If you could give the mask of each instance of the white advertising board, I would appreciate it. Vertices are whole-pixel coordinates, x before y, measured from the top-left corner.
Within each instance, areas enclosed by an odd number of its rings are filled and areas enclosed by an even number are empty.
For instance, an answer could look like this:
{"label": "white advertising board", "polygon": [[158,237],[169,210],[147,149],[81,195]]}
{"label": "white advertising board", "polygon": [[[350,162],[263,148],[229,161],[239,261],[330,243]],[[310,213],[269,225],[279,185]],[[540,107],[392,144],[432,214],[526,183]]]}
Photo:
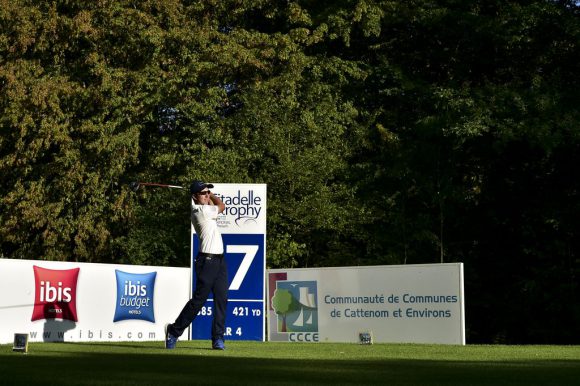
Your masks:
{"label": "white advertising board", "polygon": [[268,336],[271,341],[306,342],[361,342],[361,337],[370,334],[373,342],[465,344],[464,292],[463,287],[463,263],[446,264],[378,266],[356,267],[268,270]]}
{"label": "white advertising board", "polygon": [[29,341],[65,341],[70,342],[91,341],[164,341],[164,325],[175,319],[189,298],[190,272],[188,268],[56,262],[48,261],[0,259],[0,343],[13,342],[15,332],[29,334]]}

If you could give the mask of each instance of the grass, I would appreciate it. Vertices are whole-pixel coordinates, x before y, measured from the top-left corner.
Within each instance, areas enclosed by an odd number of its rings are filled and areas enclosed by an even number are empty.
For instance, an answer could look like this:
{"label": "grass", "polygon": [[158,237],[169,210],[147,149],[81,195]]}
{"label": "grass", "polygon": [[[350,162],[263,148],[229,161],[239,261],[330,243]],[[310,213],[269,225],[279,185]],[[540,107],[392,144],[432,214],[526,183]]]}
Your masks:
{"label": "grass", "polygon": [[324,385],[526,385],[569,385],[580,384],[580,346],[493,346],[471,345],[466,346],[399,344],[377,344],[369,346],[325,343],[312,344],[261,342],[227,342],[227,351],[216,351],[209,349],[209,343],[202,341],[179,342],[176,350],[164,350],[162,342],[78,343],[30,343],[28,354],[12,352],[12,345],[0,345],[0,385],[54,384],[59,385],[214,385],[290,385],[301,384]]}

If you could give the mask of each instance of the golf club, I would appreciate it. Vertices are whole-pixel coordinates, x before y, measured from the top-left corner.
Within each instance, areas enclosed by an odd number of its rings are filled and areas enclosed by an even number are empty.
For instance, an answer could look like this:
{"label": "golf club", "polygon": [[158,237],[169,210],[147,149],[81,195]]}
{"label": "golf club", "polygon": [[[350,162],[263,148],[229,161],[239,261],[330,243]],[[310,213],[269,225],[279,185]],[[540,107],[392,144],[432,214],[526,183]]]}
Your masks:
{"label": "golf club", "polygon": [[134,181],[129,184],[129,186],[132,190],[136,192],[139,188],[141,186],[153,186],[167,188],[181,189],[185,189],[185,187],[176,185],[163,184],[157,183],[142,182],[138,182]]}

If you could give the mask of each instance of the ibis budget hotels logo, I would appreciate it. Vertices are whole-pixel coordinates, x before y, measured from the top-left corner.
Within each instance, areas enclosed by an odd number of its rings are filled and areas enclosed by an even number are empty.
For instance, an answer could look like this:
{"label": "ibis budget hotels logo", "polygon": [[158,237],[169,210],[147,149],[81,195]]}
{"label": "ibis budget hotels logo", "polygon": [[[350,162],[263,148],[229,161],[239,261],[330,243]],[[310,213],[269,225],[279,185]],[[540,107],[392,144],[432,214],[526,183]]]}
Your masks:
{"label": "ibis budget hotels logo", "polygon": [[156,275],[156,272],[141,274],[128,273],[115,269],[117,286],[117,296],[116,309],[113,322],[131,319],[139,319],[155,323],[153,303],[153,298]]}
{"label": "ibis budget hotels logo", "polygon": [[80,268],[64,270],[56,270],[48,269],[37,266],[33,266],[35,281],[35,301],[31,321],[46,319],[59,319],[77,322],[76,297],[77,282]]}
{"label": "ibis budget hotels logo", "polygon": [[272,307],[276,313],[277,317],[277,333],[288,333],[288,341],[318,341],[318,318],[317,295],[317,281],[277,281],[275,290],[272,300]]}

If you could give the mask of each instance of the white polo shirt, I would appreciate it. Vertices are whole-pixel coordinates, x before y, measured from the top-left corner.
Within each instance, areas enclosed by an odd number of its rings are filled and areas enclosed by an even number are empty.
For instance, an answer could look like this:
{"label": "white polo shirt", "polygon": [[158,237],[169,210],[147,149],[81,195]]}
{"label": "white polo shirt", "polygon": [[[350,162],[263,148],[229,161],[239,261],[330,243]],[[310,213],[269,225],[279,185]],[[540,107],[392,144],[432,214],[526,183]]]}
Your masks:
{"label": "white polo shirt", "polygon": [[191,218],[192,224],[200,240],[199,248],[199,252],[214,254],[223,254],[224,251],[222,237],[217,225],[218,206],[214,205],[200,205],[192,204],[192,213]]}

